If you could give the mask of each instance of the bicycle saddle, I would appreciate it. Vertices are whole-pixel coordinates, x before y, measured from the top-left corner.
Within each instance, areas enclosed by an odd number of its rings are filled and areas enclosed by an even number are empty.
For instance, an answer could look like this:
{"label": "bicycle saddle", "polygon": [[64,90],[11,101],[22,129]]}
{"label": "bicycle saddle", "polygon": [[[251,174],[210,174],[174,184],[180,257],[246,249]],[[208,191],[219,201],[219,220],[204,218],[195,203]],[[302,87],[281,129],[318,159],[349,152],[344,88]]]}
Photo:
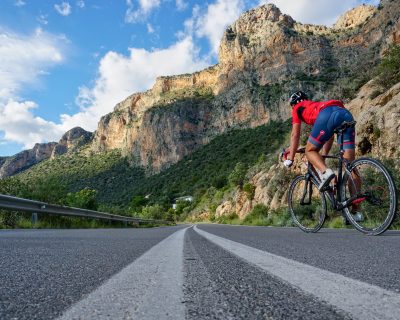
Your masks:
{"label": "bicycle saddle", "polygon": [[354,128],[356,124],[356,121],[344,121],[341,125],[334,130],[334,133],[341,133],[345,131],[346,129],[350,128]]}

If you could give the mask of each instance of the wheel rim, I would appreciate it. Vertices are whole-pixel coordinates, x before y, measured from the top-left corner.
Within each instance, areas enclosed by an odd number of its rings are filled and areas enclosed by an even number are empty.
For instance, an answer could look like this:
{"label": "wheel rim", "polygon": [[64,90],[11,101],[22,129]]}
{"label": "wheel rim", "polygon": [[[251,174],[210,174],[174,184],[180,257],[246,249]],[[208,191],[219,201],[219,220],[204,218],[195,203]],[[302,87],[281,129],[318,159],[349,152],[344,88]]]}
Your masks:
{"label": "wheel rim", "polygon": [[[351,176],[346,176],[344,183],[345,190],[344,199],[348,199],[355,194],[365,195],[357,200],[358,203],[347,209],[348,217],[352,224],[359,230],[369,233],[383,232],[389,227],[393,219],[393,190],[391,178],[385,170],[379,165],[371,161],[365,160],[361,160],[353,164]],[[356,211],[362,213],[363,221],[358,221],[351,213]],[[356,182],[358,178],[360,183]]]}
{"label": "wheel rim", "polygon": [[[290,201],[291,214],[295,224],[305,231],[313,232],[317,231],[321,228],[325,218],[326,206],[325,198],[318,190],[317,186],[311,181],[307,183],[304,177],[302,179],[298,179],[292,186]],[[304,191],[306,182],[308,186],[306,193]],[[305,203],[301,204],[303,199]]]}

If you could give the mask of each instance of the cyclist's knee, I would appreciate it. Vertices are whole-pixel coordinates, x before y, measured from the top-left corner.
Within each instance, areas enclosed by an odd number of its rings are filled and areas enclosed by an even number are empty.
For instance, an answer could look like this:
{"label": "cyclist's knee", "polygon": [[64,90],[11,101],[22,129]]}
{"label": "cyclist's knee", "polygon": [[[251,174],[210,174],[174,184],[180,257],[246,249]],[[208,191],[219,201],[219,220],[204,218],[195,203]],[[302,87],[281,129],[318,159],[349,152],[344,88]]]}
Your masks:
{"label": "cyclist's knee", "polygon": [[344,150],[344,155],[343,155],[345,159],[349,161],[353,161],[355,158],[355,149],[346,149],[348,150]]}
{"label": "cyclist's knee", "polygon": [[306,154],[307,153],[312,152],[319,152],[320,148],[309,142],[308,141],[305,149]]}

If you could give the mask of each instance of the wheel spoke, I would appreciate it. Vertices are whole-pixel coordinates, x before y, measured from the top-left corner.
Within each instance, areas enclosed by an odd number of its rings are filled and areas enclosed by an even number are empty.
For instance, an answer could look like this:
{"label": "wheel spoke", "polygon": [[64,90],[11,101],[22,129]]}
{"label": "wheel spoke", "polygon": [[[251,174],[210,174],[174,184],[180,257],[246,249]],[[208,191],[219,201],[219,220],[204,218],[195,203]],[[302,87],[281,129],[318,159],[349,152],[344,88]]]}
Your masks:
{"label": "wheel spoke", "polygon": [[[372,234],[379,234],[383,232],[389,227],[394,218],[396,202],[396,197],[393,180],[390,175],[382,164],[374,159],[366,158],[362,158],[353,162],[351,166],[351,175],[347,174],[344,179],[342,189],[342,199],[347,200],[356,194],[363,195],[362,201],[354,201],[352,207],[344,209],[351,223],[359,230],[365,233]],[[362,213],[363,219],[355,219],[349,214],[356,212]]]}

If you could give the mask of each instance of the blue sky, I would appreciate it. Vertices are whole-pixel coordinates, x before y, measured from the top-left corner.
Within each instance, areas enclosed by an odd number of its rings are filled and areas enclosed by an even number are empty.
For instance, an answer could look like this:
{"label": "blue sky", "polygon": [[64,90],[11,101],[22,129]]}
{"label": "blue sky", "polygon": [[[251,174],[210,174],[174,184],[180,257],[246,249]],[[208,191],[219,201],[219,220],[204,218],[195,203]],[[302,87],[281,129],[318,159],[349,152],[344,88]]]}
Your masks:
{"label": "blue sky", "polygon": [[111,111],[116,104],[132,93],[149,89],[157,76],[192,72],[216,63],[219,40],[225,27],[235,21],[242,12],[263,3],[274,2],[283,12],[291,15],[299,22],[330,25],[345,11],[361,3],[376,4],[380,1],[343,0],[339,2],[330,0],[298,0],[294,2],[290,0],[212,0],[206,1],[186,0],[30,0],[0,0],[0,156],[12,155],[26,148],[30,148],[37,142],[58,141],[63,133],[75,126],[80,126],[91,131],[95,130],[101,116]]}

